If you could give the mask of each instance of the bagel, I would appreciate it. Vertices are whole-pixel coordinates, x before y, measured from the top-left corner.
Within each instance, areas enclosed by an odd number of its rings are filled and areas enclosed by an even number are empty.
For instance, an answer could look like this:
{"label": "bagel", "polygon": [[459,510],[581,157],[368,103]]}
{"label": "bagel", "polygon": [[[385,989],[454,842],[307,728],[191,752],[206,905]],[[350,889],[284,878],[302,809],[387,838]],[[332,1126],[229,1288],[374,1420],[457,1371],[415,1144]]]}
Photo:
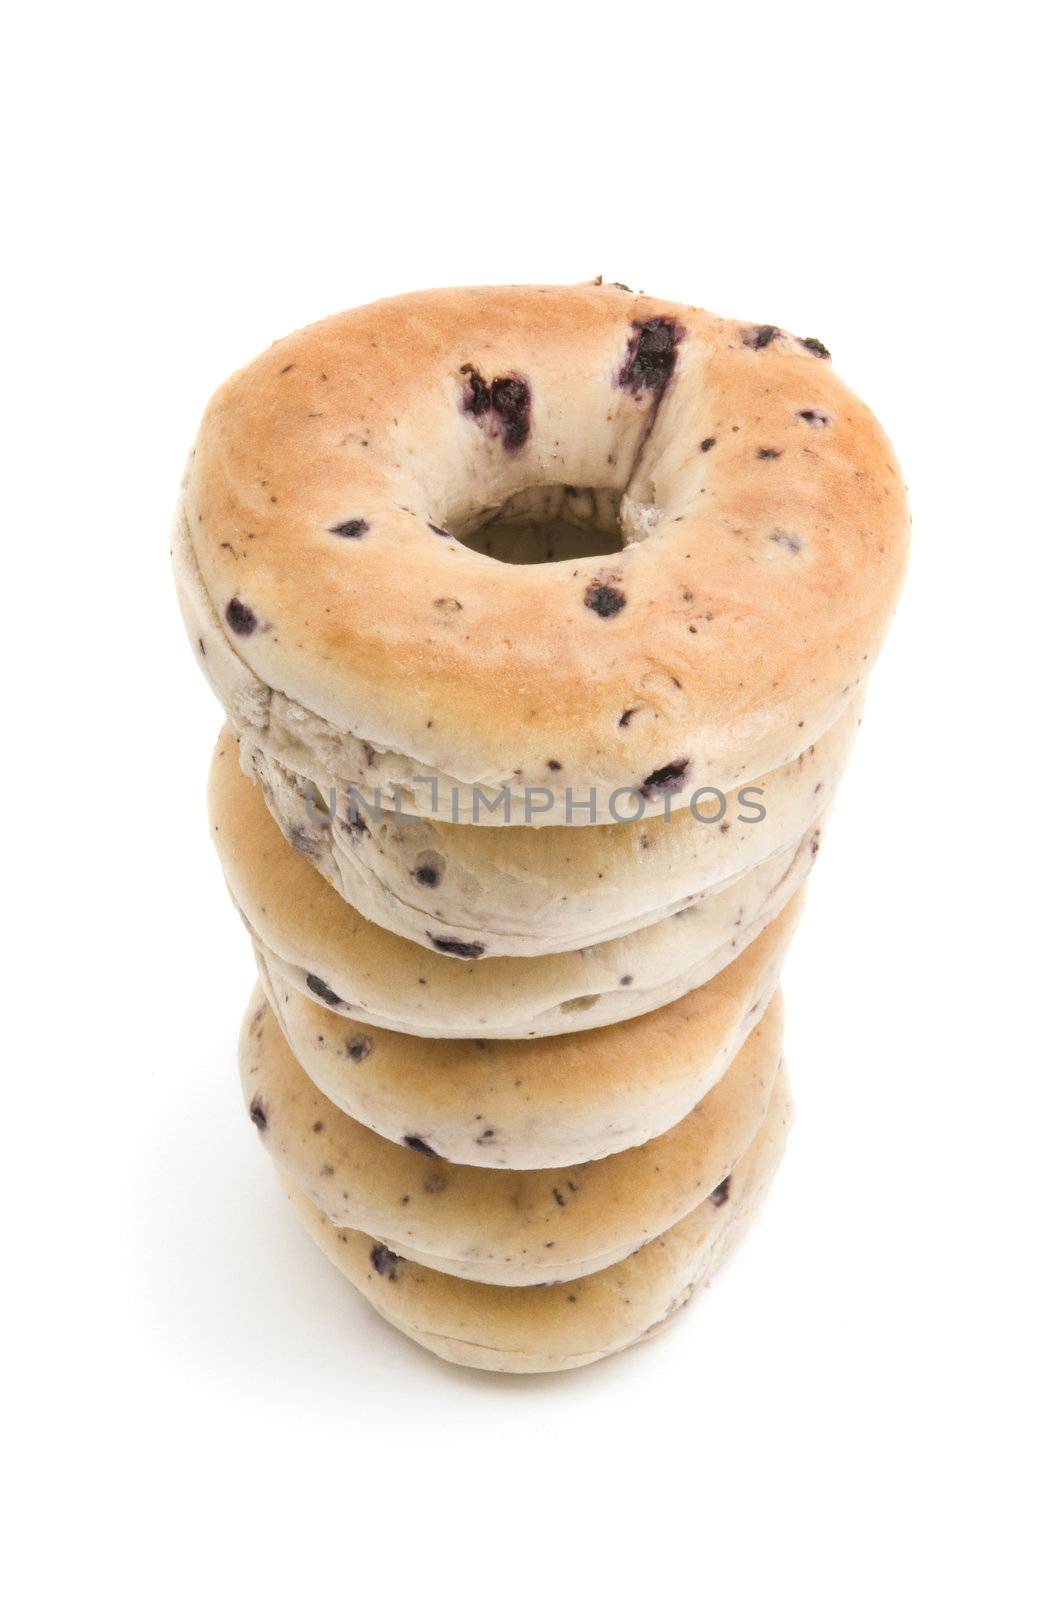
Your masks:
{"label": "bagel", "polygon": [[255,747],[241,747],[241,762],[260,785],[264,800],[288,839],[365,918],[427,948],[487,940],[492,954],[522,956],[562,952],[621,936],[685,908],[796,842],[821,820],[833,799],[861,718],[862,700],[858,698],[818,742],[782,768],[698,810],[679,809],[671,816],[585,828],[476,828],[380,810],[376,815],[341,807],[335,791],[318,806],[300,778]]}
{"label": "bagel", "polygon": [[302,854],[292,849],[274,823],[257,788],[240,769],[235,737],[225,728],[216,746],[208,793],[212,831],[229,891],[272,975],[348,1018],[431,1038],[517,1038],[573,1032],[617,1022],[656,1009],[708,981],[751,942],[781,910],[806,877],[818,848],[818,829],[720,891],[663,920],[618,939],[567,953],[520,958],[491,956],[487,943],[427,950],[368,921],[338,895]]}
{"label": "bagel", "polygon": [[582,824],[663,812],[709,785],[725,792],[788,763],[833,724],[866,678],[895,605],[909,542],[905,494],[889,444],[868,409],[836,378],[823,344],[605,285],[445,290],[397,297],[331,318],[280,341],[217,391],[202,422],[177,511],[174,556],[183,613],[197,657],[241,738],[318,787],[353,785],[409,812],[483,824]]}
{"label": "bagel", "polygon": [[723,1077],[681,1121],[650,1142],[589,1163],[520,1172],[456,1165],[440,1158],[418,1134],[403,1146],[385,1139],[337,1109],[302,1070],[292,1054],[260,988],[255,988],[240,1034],[240,1072],[246,1107],[277,1167],[332,1220],[372,1234],[401,1255],[453,1275],[486,1282],[524,1286],[588,1275],[620,1260],[672,1225],[723,1184],[764,1117],[781,1056],[782,1002],[777,995]]}
{"label": "bagel", "polygon": [[677,1124],[720,1079],[776,989],[781,965],[800,914],[800,893],[741,955],[708,983],[658,1011],[607,1027],[558,1037],[524,1040],[427,1040],[347,1020],[271,972],[269,957],[259,955],[261,985],[293,1055],[309,1078],[337,1109],[398,1145],[414,1136],[447,1161],[472,1166],[520,1169],[559,1167],[599,1159],[652,1139]]}
{"label": "bagel", "polygon": [[679,1222],[626,1259],[595,1274],[559,1284],[525,1288],[482,1284],[450,1276],[404,1259],[364,1233],[334,1225],[298,1188],[282,1178],[300,1221],[323,1252],[385,1319],[420,1345],[450,1362],[487,1370],[517,1373],[547,1372],[586,1365],[621,1350],[661,1330],[730,1253],[766,1191],[781,1159],[793,1111],[784,1072],[779,1072],[765,1121],[733,1170],[724,1196],[710,1197]]}

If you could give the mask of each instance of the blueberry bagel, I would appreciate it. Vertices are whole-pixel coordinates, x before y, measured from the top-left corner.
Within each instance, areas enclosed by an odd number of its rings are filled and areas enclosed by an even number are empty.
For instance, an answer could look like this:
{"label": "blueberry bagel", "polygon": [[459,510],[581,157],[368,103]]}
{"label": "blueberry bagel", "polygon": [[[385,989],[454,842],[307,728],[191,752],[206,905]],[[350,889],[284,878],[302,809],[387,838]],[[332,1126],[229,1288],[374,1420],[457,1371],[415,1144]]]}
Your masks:
{"label": "blueberry bagel", "polygon": [[783,959],[800,915],[800,893],[755,941],[709,982],[659,1010],[603,1028],[534,1040],[424,1039],[348,1019],[316,1002],[303,987],[272,975],[269,957],[259,955],[261,984],[291,1050],[306,1074],[335,1107],[394,1143],[425,1145],[448,1161],[474,1166],[519,1169],[569,1166],[645,1143],[678,1123],[721,1078],[775,991]]}
{"label": "blueberry bagel", "polygon": [[209,787],[209,810],[214,838],[230,893],[275,982],[282,980],[347,1019],[432,1038],[519,1038],[579,1031],[646,1013],[707,982],[750,943],[782,909],[806,877],[819,846],[817,829],[718,892],[663,920],[618,939],[564,953],[517,958],[492,955],[488,943],[443,941],[429,950],[366,920],[338,895],[300,852],[293,850],[273,822],[256,786],[241,772],[235,737],[226,729],[216,746]]}
{"label": "blueberry bagel", "polygon": [[708,785],[727,791],[789,762],[835,722],[868,673],[895,605],[909,538],[905,495],[889,445],[871,414],[836,377],[823,343],[603,285],[449,290],[402,296],[334,317],[281,341],[224,385],[208,406],[183,488],[174,549],[184,614],[195,652],[240,736],[318,787],[353,784],[409,811],[489,825],[592,822],[591,802],[649,816]]}
{"label": "blueberry bagel", "polygon": [[612,1264],[673,1225],[724,1182],[763,1119],[781,1058],[782,999],[777,995],[723,1077],[680,1122],[648,1143],[591,1162],[519,1172],[453,1164],[438,1156],[420,1134],[411,1134],[403,1146],[385,1139],[337,1109],[299,1067],[260,990],[256,989],[241,1032],[240,1065],[245,1104],[269,1153],[287,1177],[334,1221],[373,1234],[398,1253],[451,1274],[484,1282],[527,1285],[582,1276]]}
{"label": "blueberry bagel", "polygon": [[779,1072],[764,1122],[723,1186],[673,1226],[622,1261],[592,1275],[534,1287],[497,1286],[456,1278],[403,1258],[371,1235],[336,1225],[291,1183],[285,1185],[302,1223],[325,1254],[382,1316],[414,1341],[450,1362],[487,1370],[517,1373],[549,1372],[590,1364],[660,1331],[700,1285],[705,1284],[741,1237],[781,1160],[793,1111],[785,1074]]}
{"label": "blueberry bagel", "polygon": [[750,785],[664,816],[591,828],[477,828],[345,804],[333,790],[326,800],[256,746],[241,745],[241,759],[258,782],[269,810],[289,840],[365,918],[430,949],[480,943],[494,955],[528,956],[571,950],[615,938],[680,911],[795,844],[821,821],[832,801],[859,723],[863,700],[858,699],[821,738],[791,762]]}

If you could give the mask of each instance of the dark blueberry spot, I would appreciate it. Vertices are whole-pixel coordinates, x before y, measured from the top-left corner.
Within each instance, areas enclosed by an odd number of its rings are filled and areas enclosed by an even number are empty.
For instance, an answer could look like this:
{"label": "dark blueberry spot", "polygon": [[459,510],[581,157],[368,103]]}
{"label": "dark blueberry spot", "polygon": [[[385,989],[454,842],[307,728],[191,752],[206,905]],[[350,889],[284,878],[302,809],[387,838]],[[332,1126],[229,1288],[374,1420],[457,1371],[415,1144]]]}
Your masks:
{"label": "dark blueberry spot", "polygon": [[367,532],[369,524],[364,518],[356,518],[344,521],[330,527],[329,532],[347,538],[360,538]]}
{"label": "dark blueberry spot", "polygon": [[584,595],[584,604],[601,618],[609,618],[622,610],[626,603],[626,598],[620,590],[595,578],[588,585]]}
{"label": "dark blueberry spot", "polygon": [[635,323],[624,364],[618,378],[619,384],[635,393],[648,389],[660,397],[672,375],[676,361],[676,347],[684,332],[671,318],[655,318],[643,323]]}
{"label": "dark blueberry spot", "polygon": [[719,1207],[726,1203],[729,1197],[729,1191],[731,1179],[730,1173],[718,1186],[712,1193],[710,1198],[714,1206]]}
{"label": "dark blueberry spot", "polygon": [[800,338],[799,343],[814,355],[821,359],[830,359],[830,352],[824,344],[819,340],[815,338]]}
{"label": "dark blueberry spot", "polygon": [[818,854],[820,848],[821,836],[818,829],[813,836],[810,845],[810,852],[813,858]]}
{"label": "dark blueberry spot", "polygon": [[346,1040],[345,1049],[347,1057],[356,1062],[361,1062],[369,1055],[373,1047],[371,1039],[364,1035],[354,1035]]}
{"label": "dark blueberry spot", "polygon": [[478,371],[470,365],[465,365],[460,370],[467,378],[464,408],[467,412],[475,416],[483,415],[490,409],[491,401],[490,388]]}
{"label": "dark blueberry spot", "polygon": [[250,1102],[249,1111],[250,1118],[260,1133],[265,1131],[268,1126],[268,1115],[264,1104],[260,1096],[256,1095]]}
{"label": "dark blueberry spot", "polygon": [[435,1157],[437,1153],[420,1135],[409,1134],[404,1136],[404,1144],[411,1150],[430,1157]]}
{"label": "dark blueberry spot", "polygon": [[292,846],[300,853],[311,859],[317,859],[320,854],[320,844],[303,827],[296,825],[287,829],[287,835]]}
{"label": "dark blueberry spot", "polygon": [[802,548],[801,539],[795,534],[779,529],[775,529],[770,536],[771,541],[784,545],[791,553],[798,554]]}
{"label": "dark blueberry spot", "polygon": [[476,1141],[479,1146],[489,1142],[495,1138],[496,1129],[488,1128],[482,1131],[477,1137]]}
{"label": "dark blueberry spot", "polygon": [[439,871],[434,867],[427,864],[414,868],[412,874],[417,882],[427,887],[437,887],[439,882]]}
{"label": "dark blueberry spot", "polygon": [[782,452],[772,447],[760,447],[757,452],[758,458],[764,460],[773,459],[777,459],[781,456]]}
{"label": "dark blueberry spot", "polygon": [[282,376],[294,369],[294,363],[289,363],[280,370]]}
{"label": "dark blueberry spot", "polygon": [[630,986],[633,982],[633,974],[623,974],[619,980],[621,986]]}
{"label": "dark blueberry spot", "polygon": [[508,449],[516,450],[527,440],[530,430],[530,392],[527,384],[521,380],[512,378],[496,378],[491,384],[490,397],[492,409],[502,422],[504,442]]}
{"label": "dark blueberry spot", "polygon": [[562,763],[554,759],[549,759],[546,764],[549,770],[556,772],[562,770]]}
{"label": "dark blueberry spot", "polygon": [[678,792],[686,785],[689,761],[684,759],[669,764],[648,775],[640,786],[640,792],[644,798],[651,799],[661,794]]}
{"label": "dark blueberry spot", "polygon": [[702,452],[706,452],[713,448],[716,442],[715,438],[711,437],[707,437],[701,441],[700,448]]}
{"label": "dark blueberry spot", "polygon": [[824,428],[830,424],[831,418],[826,412],[818,408],[808,408],[799,412],[800,418],[813,428]]}
{"label": "dark blueberry spot", "polygon": [[319,1120],[312,1125],[312,1132],[316,1134],[320,1133],[324,1130],[324,1125],[323,1121]]}
{"label": "dark blueberry spot", "polygon": [[485,946],[480,942],[467,942],[449,937],[437,937],[428,933],[434,947],[440,952],[463,959],[478,959],[485,954]]}
{"label": "dark blueberry spot", "polygon": [[354,833],[362,834],[368,832],[368,826],[363,815],[352,801],[350,805],[347,819],[350,830]]}
{"label": "dark blueberry spot", "polygon": [[496,378],[489,384],[475,368],[467,364],[460,369],[467,381],[462,405],[466,413],[480,419],[492,411],[499,420],[506,449],[518,450],[527,440],[530,430],[531,395],[528,384],[519,378],[511,376]]}
{"label": "dark blueberry spot", "polygon": [[392,1281],[397,1279],[400,1267],[403,1259],[380,1243],[376,1243],[371,1247],[370,1258],[372,1265],[378,1274]]}
{"label": "dark blueberry spot", "polygon": [[625,728],[628,726],[632,717],[635,713],[635,708],[628,708],[623,711],[618,719],[618,726]]}
{"label": "dark blueberry spot", "polygon": [[252,634],[257,626],[257,620],[253,612],[241,601],[234,596],[229,602],[225,611],[225,619],[232,631],[236,634],[246,636]]}
{"label": "dark blueberry spot", "polygon": [[202,637],[199,637],[197,641],[200,653],[204,656],[206,655],[206,649],[204,641]]}
{"label": "dark blueberry spot", "polygon": [[620,282],[613,282],[608,286],[617,288],[625,292],[629,293],[633,292],[628,285]]}
{"label": "dark blueberry spot", "polygon": [[448,538],[453,537],[447,530],[435,524],[429,523],[428,526],[433,533],[441,537]]}
{"label": "dark blueberry spot", "polygon": [[742,336],[743,342],[747,347],[757,350],[763,349],[780,336],[780,329],[773,325],[763,325],[749,328],[744,331]]}
{"label": "dark blueberry spot", "polygon": [[343,1003],[340,997],[319,977],[313,974],[308,974],[306,980],[308,989],[317,996],[329,1006],[339,1006]]}
{"label": "dark blueberry spot", "polygon": [[559,1189],[555,1188],[552,1191],[556,1204],[561,1207],[564,1207],[566,1203],[564,1196]]}

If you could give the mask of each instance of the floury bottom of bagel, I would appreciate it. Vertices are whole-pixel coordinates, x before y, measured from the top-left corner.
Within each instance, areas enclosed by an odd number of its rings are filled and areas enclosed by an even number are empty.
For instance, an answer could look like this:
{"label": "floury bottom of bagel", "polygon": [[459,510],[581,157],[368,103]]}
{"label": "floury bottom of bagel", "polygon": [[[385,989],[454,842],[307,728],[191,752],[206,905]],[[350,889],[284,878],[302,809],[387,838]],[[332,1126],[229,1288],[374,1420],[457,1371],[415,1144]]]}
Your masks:
{"label": "floury bottom of bagel", "polygon": [[625,937],[570,953],[521,958],[452,959],[459,953],[471,957],[479,951],[435,953],[364,920],[280,834],[254,784],[240,771],[235,738],[227,730],[219,740],[211,770],[209,805],[213,834],[231,895],[273,977],[301,989],[346,1018],[431,1038],[522,1038],[575,1032],[622,1021],[663,1006],[705,983],[731,961],[777,916],[807,876],[818,848],[818,830],[718,894]]}
{"label": "floury bottom of bagel", "polygon": [[781,1061],[783,1008],[777,995],[721,1079],[678,1124],[650,1142],[596,1161],[535,1171],[516,1171],[454,1165],[435,1155],[420,1132],[411,1132],[403,1146],[386,1140],[338,1110],[300,1069],[261,993],[255,992],[240,1036],[241,1081],[248,1112],[272,1158],[293,1183],[337,1223],[367,1231],[400,1255],[454,1275],[484,1282],[522,1286],[583,1276],[611,1265],[666,1230],[722,1186],[763,1119]]}
{"label": "floury bottom of bagel", "polygon": [[257,781],[268,808],[288,839],[365,918],[429,949],[448,942],[481,944],[492,956],[528,956],[565,952],[624,935],[680,911],[796,843],[825,816],[848,759],[862,713],[862,699],[854,702],[835,725],[793,762],[719,801],[705,796],[697,815],[679,802],[672,816],[596,827],[481,828],[348,807],[345,797],[330,793],[327,807],[317,808],[307,784],[247,738],[240,743],[241,767]]}
{"label": "floury bottom of bagel", "polygon": [[354,1229],[336,1226],[298,1188],[282,1179],[302,1224],[327,1257],[386,1320],[421,1346],[450,1362],[484,1370],[512,1373],[545,1373],[587,1365],[631,1346],[661,1330],[734,1249],[767,1190],[782,1157],[793,1111],[785,1073],[779,1072],[765,1118],[751,1144],[734,1166],[724,1193],[709,1197],[670,1229],[615,1265],[569,1282],[531,1287],[489,1285],[453,1277],[401,1257],[380,1241]]}
{"label": "floury bottom of bagel", "polygon": [[720,1079],[774,993],[785,954],[801,913],[799,893],[767,929],[714,979],[662,1009],[604,1028],[534,1040],[431,1040],[350,1021],[281,979],[273,980],[268,959],[260,955],[261,983],[292,1052],[306,1074],[336,1108],[394,1143],[402,1144],[413,1134],[448,1161],[468,1166],[519,1169],[560,1167],[597,1160],[656,1138],[684,1118]]}

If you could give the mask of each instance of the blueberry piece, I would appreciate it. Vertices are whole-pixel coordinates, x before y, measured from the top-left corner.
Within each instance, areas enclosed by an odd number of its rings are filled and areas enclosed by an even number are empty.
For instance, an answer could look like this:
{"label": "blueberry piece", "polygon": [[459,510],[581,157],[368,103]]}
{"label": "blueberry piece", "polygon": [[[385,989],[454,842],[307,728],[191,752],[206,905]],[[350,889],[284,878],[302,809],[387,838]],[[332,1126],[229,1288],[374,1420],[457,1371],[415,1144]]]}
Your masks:
{"label": "blueberry piece", "polygon": [[757,453],[758,458],[763,460],[776,459],[780,458],[782,452],[772,447],[759,447]]}
{"label": "blueberry piece", "polygon": [[491,401],[490,387],[479,372],[470,365],[465,365],[459,370],[467,377],[466,392],[464,402],[464,410],[474,416],[481,416],[490,409]]}
{"label": "blueberry piece", "polygon": [[809,408],[798,412],[800,418],[813,428],[824,428],[830,424],[831,418],[826,412],[818,408]]}
{"label": "blueberry piece", "polygon": [[466,378],[463,408],[467,414],[480,419],[491,411],[499,419],[504,445],[511,450],[518,450],[526,441],[530,432],[530,417],[531,399],[529,385],[523,380],[513,376],[495,378],[490,383],[469,363],[459,369]]}
{"label": "blueberry piece", "polygon": [[701,441],[700,448],[702,452],[706,452],[713,448],[716,442],[715,437],[707,437]]}
{"label": "blueberry piece", "polygon": [[731,1179],[730,1173],[717,1187],[712,1193],[710,1198],[714,1206],[718,1208],[722,1206],[729,1198],[729,1191]]}
{"label": "blueberry piece", "polygon": [[620,590],[595,578],[588,585],[584,595],[584,604],[601,618],[608,618],[618,613],[626,604],[626,598]]}
{"label": "blueberry piece", "polygon": [[377,1273],[393,1282],[397,1279],[403,1259],[380,1243],[375,1243],[372,1247],[370,1253],[370,1260]]}
{"label": "blueberry piece", "polygon": [[449,937],[439,937],[435,936],[428,934],[434,947],[440,952],[463,959],[477,959],[483,956],[485,952],[485,946],[478,942],[467,942]]}
{"label": "blueberry piece", "polygon": [[676,360],[676,347],[684,332],[671,318],[655,318],[643,323],[634,323],[625,361],[618,378],[619,385],[636,393],[648,389],[660,397],[674,371]]}
{"label": "blueberry piece", "polygon": [[347,1039],[345,1046],[345,1052],[348,1058],[356,1062],[361,1062],[371,1053],[373,1046],[372,1040],[364,1035],[353,1035]]}
{"label": "blueberry piece", "polygon": [[437,887],[439,882],[439,871],[431,865],[423,865],[413,869],[412,874],[417,882],[427,887]]}
{"label": "blueberry piece", "polygon": [[830,359],[830,352],[824,344],[819,340],[815,338],[806,337],[799,340],[800,344],[814,355],[821,359]]}
{"label": "blueberry piece", "polygon": [[420,1135],[409,1134],[404,1136],[403,1143],[411,1150],[430,1157],[435,1157],[437,1153]]}
{"label": "blueberry piece", "polygon": [[249,1111],[250,1118],[261,1134],[268,1128],[268,1117],[266,1108],[260,1096],[256,1095],[250,1102]]}
{"label": "blueberry piece", "polygon": [[644,798],[651,799],[661,794],[678,792],[686,785],[689,765],[688,759],[682,759],[658,769],[646,777],[640,787],[640,793]]}
{"label": "blueberry piece", "polygon": [[632,707],[624,710],[620,715],[618,719],[618,726],[624,728],[628,726],[632,717],[635,713],[636,708]]}
{"label": "blueberry piece", "polygon": [[339,1006],[343,1003],[340,997],[319,977],[313,974],[307,974],[306,983],[309,990],[330,1006]]}
{"label": "blueberry piece", "polygon": [[519,449],[527,440],[530,430],[530,393],[528,385],[520,379],[511,378],[497,378],[492,382],[490,392],[491,408],[502,421],[504,444],[511,450]]}
{"label": "blueberry piece", "polygon": [[257,629],[257,619],[252,611],[241,601],[237,597],[233,597],[228,603],[225,612],[225,619],[231,630],[238,635],[246,636],[251,634]]}
{"label": "blueberry piece", "polygon": [[432,523],[428,523],[429,530],[438,536],[448,538],[453,536],[444,528]]}
{"label": "blueberry piece", "polygon": [[778,529],[774,529],[770,536],[771,541],[783,545],[792,553],[797,554],[802,550],[802,540],[795,534]]}
{"label": "blueberry piece", "polygon": [[341,522],[330,527],[329,531],[333,534],[348,538],[360,538],[367,532],[369,524],[364,518],[356,518]]}
{"label": "blueberry piece", "polygon": [[742,335],[743,342],[747,347],[757,350],[763,349],[780,336],[780,329],[773,325],[762,325],[746,329]]}

